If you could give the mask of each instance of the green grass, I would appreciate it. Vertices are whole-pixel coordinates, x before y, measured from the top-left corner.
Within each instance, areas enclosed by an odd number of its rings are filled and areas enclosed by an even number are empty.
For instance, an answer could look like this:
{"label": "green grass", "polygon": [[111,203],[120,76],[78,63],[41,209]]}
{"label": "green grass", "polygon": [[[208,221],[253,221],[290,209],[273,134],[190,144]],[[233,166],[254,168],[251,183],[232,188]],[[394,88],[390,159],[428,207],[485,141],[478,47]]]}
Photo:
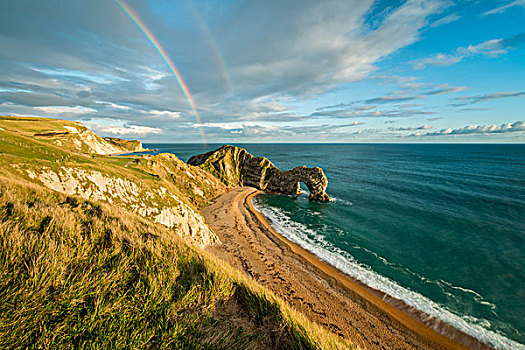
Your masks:
{"label": "green grass", "polygon": [[46,118],[24,117],[4,116],[0,116],[0,127],[4,129],[11,130],[15,130],[19,132],[32,134],[53,131],[60,131],[64,130],[63,126],[73,126],[78,128],[80,126],[74,122],[56,119]]}
{"label": "green grass", "polygon": [[297,314],[276,297],[228,266],[188,245],[172,232],[118,208],[61,194],[24,182],[0,178],[0,348],[21,349],[33,348],[148,349],[169,349],[276,348],[303,349],[342,347],[337,339]]}

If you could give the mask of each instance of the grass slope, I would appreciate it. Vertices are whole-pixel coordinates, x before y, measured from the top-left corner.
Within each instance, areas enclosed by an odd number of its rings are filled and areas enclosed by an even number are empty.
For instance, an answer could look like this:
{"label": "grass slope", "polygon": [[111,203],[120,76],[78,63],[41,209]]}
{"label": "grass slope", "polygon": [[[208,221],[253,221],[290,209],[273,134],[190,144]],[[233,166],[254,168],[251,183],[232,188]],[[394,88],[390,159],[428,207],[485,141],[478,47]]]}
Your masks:
{"label": "grass slope", "polygon": [[3,178],[0,184],[0,348],[7,348],[165,348],[274,348],[314,348],[318,345],[300,325],[287,316],[275,298],[270,298],[252,289],[250,283],[230,277],[225,268],[184,243],[172,233],[120,209],[58,194],[46,189]]}
{"label": "grass slope", "polygon": [[98,153],[105,151],[104,153],[112,153],[125,152],[128,150],[116,144],[107,142],[97,135],[93,133],[81,123],[77,122],[47,118],[0,116],[0,130],[15,132],[21,135],[28,136],[48,144],[57,145],[63,149],[69,151],[88,154],[93,153]]}

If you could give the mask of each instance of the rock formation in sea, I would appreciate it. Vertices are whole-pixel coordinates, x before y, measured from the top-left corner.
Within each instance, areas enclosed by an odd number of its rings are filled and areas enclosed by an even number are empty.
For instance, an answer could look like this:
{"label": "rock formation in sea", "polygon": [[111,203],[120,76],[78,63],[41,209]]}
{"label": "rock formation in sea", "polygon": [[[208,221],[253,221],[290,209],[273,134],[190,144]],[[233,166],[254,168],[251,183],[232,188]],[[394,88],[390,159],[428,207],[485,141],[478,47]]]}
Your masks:
{"label": "rock formation in sea", "polygon": [[188,160],[188,164],[199,167],[210,172],[222,181],[229,186],[250,186],[266,192],[278,194],[293,195],[298,195],[300,188],[300,182],[304,183],[310,192],[309,199],[324,202],[329,201],[330,197],[325,192],[328,181],[322,169],[318,167],[309,168],[304,166],[297,167],[291,170],[286,171],[282,171],[274,165],[266,157],[255,157],[244,149],[229,145],[224,145],[218,149],[207,153],[194,156]]}

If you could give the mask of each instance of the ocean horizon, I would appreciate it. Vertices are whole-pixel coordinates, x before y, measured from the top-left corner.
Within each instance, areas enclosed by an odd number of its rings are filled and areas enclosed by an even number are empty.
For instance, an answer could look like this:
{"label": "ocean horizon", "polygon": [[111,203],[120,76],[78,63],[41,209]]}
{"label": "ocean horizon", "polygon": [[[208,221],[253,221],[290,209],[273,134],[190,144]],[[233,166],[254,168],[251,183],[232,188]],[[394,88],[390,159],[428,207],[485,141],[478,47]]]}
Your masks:
{"label": "ocean horizon", "polygon": [[[428,314],[438,318],[492,346],[503,349],[520,348],[525,341],[524,303],[525,293],[523,286],[525,263],[523,252],[525,245],[523,213],[525,209],[525,144],[519,144],[300,144],[235,144],[255,155],[267,157],[282,170],[304,165],[322,167],[329,181],[327,192],[333,199],[330,203],[309,202],[306,187],[301,184],[303,194],[297,197],[266,194],[254,198],[254,206],[269,219],[278,232],[349,275]],[[190,156],[219,148],[219,144],[146,144],[145,147],[174,154],[186,162]]]}

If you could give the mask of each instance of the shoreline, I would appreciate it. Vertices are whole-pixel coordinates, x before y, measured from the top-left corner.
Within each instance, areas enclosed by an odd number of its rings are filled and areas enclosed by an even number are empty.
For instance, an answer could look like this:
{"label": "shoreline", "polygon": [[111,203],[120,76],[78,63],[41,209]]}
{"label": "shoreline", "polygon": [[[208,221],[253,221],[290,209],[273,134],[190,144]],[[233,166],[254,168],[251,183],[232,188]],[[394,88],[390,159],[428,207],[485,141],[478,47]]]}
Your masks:
{"label": "shoreline", "polygon": [[[276,231],[269,220],[253,206],[252,199],[262,192],[252,188],[243,187],[234,189],[215,199],[211,205],[201,210],[206,221],[220,237],[224,247],[209,248],[213,253],[243,270],[262,284],[267,286],[313,320],[323,325],[338,335],[354,341],[364,348],[400,347],[404,348],[471,349],[492,349],[488,345],[448,324],[380,291],[373,289],[329,264]],[[283,265],[277,272],[277,277],[271,278],[262,263],[254,260],[260,259],[264,262],[275,256],[276,261]],[[223,206],[228,209],[223,212],[228,216],[215,214]],[[311,300],[306,307],[302,305],[306,295]],[[259,240],[259,245],[247,244],[250,240]],[[257,256],[250,252],[255,246],[259,251]],[[291,296],[286,292],[287,288],[294,288]],[[234,223],[233,227],[226,222],[233,219]],[[248,235],[250,230],[255,232],[252,237]],[[295,297],[300,299],[301,303],[296,303]],[[319,307],[320,311],[312,310]]]}

